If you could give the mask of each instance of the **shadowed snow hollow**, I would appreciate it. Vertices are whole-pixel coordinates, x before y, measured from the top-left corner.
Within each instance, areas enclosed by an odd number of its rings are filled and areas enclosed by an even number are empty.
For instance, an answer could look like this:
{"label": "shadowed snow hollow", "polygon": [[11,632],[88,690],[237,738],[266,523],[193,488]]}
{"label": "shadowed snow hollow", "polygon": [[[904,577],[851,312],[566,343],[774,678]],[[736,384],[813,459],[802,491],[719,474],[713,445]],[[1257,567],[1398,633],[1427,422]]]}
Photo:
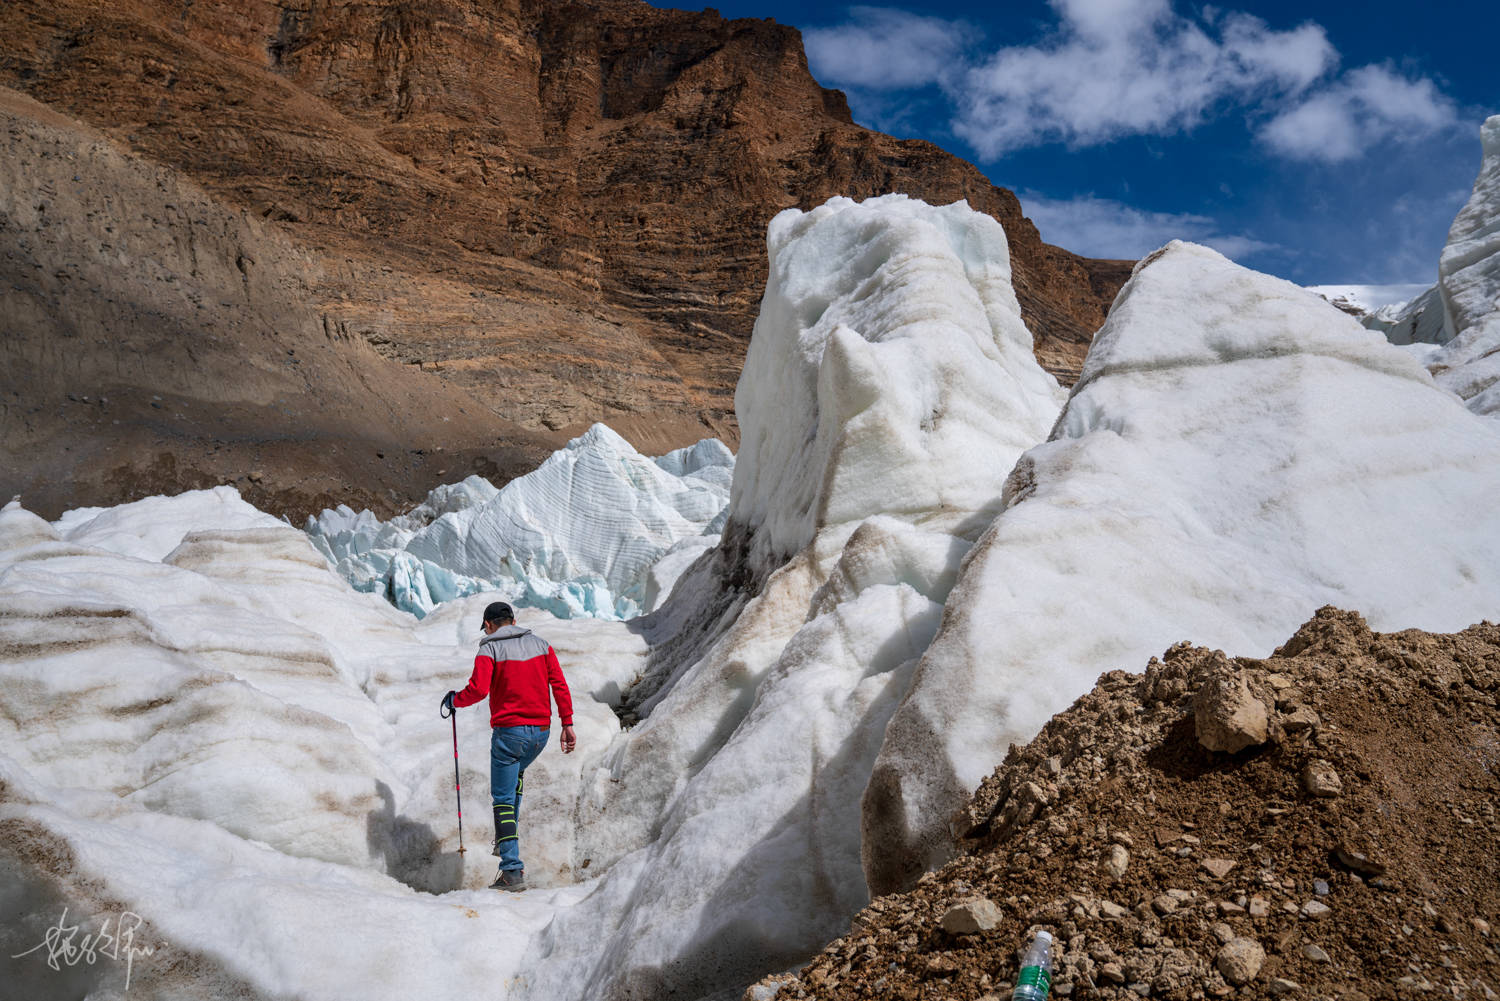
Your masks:
{"label": "shadowed snow hollow", "polygon": [[865,842],[894,849],[865,861],[874,892],[897,888],[943,857],[952,839],[947,822],[1012,742],[1024,742],[1106,670],[1134,667],[1184,637],[1247,656],[1263,656],[1322,604],[1361,609],[1375,629],[1457,630],[1500,610],[1500,535],[1493,500],[1500,488],[1500,428],[1437,387],[1418,363],[1319,298],[1287,282],[1246,270],[1203,247],[1175,242],[1140,262],[1098,335],[1050,441],[1023,455],[1006,487],[1005,509],[976,546],[949,598],[943,626],[917,670],[911,693],[891,720],[865,807]]}
{"label": "shadowed snow hollow", "polygon": [[[583,615],[625,619],[649,610],[669,592],[673,578],[661,568],[653,578],[652,566],[670,550],[700,552],[716,544],[734,464],[733,454],[718,439],[708,439],[656,459],[646,458],[606,425],[596,424],[531,472],[498,489],[479,476],[435,489],[422,505],[386,523],[343,506],[308,519],[306,530],[316,545],[358,589],[384,594],[396,605],[421,617],[441,602],[486,591],[501,592],[515,604],[547,609],[560,617]],[[667,565],[680,568],[681,557]]]}

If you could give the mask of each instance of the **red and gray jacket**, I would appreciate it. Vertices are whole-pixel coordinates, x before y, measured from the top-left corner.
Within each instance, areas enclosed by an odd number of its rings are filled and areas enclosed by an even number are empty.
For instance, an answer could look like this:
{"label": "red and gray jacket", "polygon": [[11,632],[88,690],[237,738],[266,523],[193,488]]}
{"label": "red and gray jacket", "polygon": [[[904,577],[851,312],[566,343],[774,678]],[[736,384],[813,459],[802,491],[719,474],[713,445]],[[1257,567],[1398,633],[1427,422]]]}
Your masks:
{"label": "red and gray jacket", "polygon": [[465,707],[476,703],[488,694],[492,727],[532,725],[549,726],[551,719],[550,689],[563,725],[572,725],[571,694],[557,658],[549,644],[525,629],[511,623],[481,639],[472,675],[466,687],[453,698],[454,707]]}

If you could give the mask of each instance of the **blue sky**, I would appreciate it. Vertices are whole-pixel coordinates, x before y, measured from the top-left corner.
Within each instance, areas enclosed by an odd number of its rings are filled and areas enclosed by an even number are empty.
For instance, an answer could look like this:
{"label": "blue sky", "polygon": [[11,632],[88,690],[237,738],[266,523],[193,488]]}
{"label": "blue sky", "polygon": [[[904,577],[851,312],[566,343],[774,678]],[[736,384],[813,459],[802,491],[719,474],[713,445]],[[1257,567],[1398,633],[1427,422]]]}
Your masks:
{"label": "blue sky", "polygon": [[1089,256],[1138,257],[1174,236],[1206,243],[1251,267],[1307,284],[1431,282],[1448,226],[1468,195],[1479,166],[1478,128],[1486,115],[1500,112],[1500,4],[1481,2],[1304,4],[1252,2],[1197,6],[1168,0],[1034,0],[993,5],[933,0],[889,6],[723,0],[716,7],[727,17],[769,17],[802,29],[815,77],[848,93],[856,122],[899,136],[927,139],[977,164],[997,184],[1014,189],[1046,240]]}

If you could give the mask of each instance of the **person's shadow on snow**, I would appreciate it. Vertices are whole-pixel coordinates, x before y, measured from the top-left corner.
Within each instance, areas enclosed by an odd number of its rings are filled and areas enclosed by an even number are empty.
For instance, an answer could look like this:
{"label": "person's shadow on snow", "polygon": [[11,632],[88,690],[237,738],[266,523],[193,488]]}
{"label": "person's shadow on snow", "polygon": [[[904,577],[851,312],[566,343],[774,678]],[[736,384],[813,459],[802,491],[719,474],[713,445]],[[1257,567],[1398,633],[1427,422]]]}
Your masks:
{"label": "person's shadow on snow", "polygon": [[367,842],[371,855],[383,859],[387,874],[420,891],[438,894],[461,888],[463,880],[463,857],[454,850],[446,850],[430,826],[396,814],[393,791],[383,782],[377,780],[375,784],[381,806],[367,814]]}

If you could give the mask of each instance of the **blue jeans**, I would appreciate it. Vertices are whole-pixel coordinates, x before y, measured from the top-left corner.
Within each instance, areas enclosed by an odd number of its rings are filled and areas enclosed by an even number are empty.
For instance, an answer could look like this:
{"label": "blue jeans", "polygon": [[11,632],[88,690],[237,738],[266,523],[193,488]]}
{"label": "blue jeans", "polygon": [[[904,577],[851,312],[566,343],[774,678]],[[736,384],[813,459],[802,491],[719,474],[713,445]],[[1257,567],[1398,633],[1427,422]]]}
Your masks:
{"label": "blue jeans", "polygon": [[523,864],[519,852],[517,828],[525,769],[546,746],[551,729],[544,726],[527,725],[492,728],[491,765],[491,789],[496,831],[496,852],[500,858],[499,868],[508,871],[523,870]]}

